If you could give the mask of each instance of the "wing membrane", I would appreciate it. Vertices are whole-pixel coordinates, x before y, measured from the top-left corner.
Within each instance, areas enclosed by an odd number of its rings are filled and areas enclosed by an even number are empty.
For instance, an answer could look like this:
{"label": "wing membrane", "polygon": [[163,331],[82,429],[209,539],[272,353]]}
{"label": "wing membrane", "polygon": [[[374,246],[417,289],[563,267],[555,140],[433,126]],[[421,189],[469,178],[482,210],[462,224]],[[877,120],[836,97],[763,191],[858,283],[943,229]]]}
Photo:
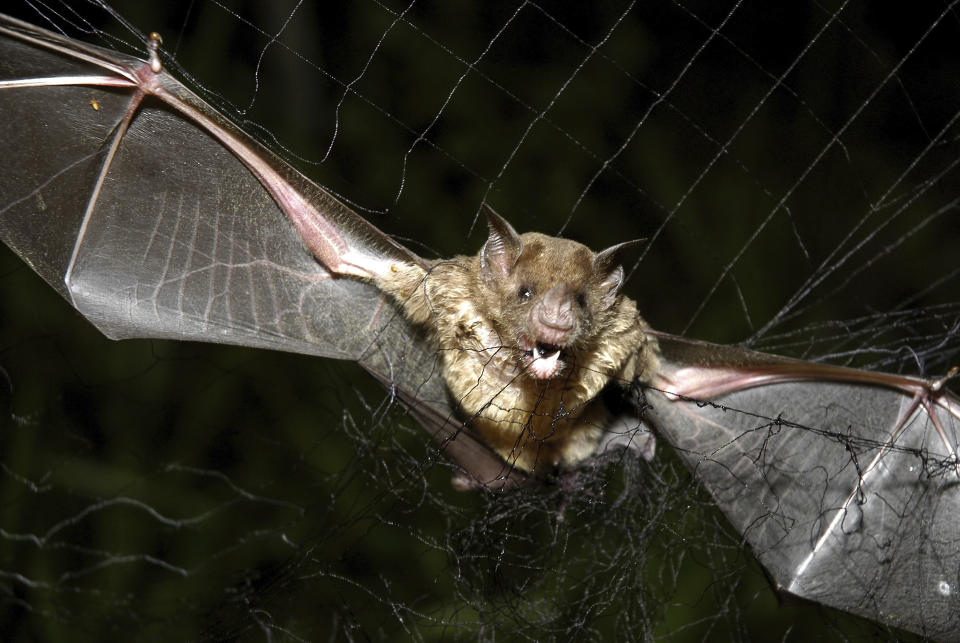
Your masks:
{"label": "wing membrane", "polygon": [[[0,135],[7,169],[0,176],[0,237],[109,338],[150,337],[236,344],[358,361],[414,408],[424,425],[456,460],[467,464],[474,449],[483,463],[469,471],[499,472],[503,467],[484,449],[454,442],[464,428],[454,415],[436,365],[436,352],[420,333],[409,326],[381,291],[361,279],[336,277],[314,258],[316,246],[309,247],[297,226],[301,210],[320,214],[337,249],[365,261],[396,260],[421,261],[260,145],[164,71],[151,70],[149,63],[59,36],[0,15]],[[523,477],[503,471],[503,480]]]}
{"label": "wing membrane", "polygon": [[957,475],[955,449],[960,433],[957,398],[920,379],[807,363],[658,334],[663,356],[660,373],[647,393],[649,422],[675,447],[767,569],[780,590],[934,636],[960,631],[960,601],[957,597],[960,563],[960,482]]}
{"label": "wing membrane", "polygon": [[[7,25],[2,43],[4,64],[0,102],[5,116],[2,133],[11,172],[4,172],[2,191],[6,205],[0,225],[4,240],[109,337],[161,337],[253,345],[356,360],[369,346],[371,337],[387,323],[397,323],[377,289],[356,280],[336,280],[312,257],[271,196],[236,156],[194,122],[155,99],[140,104],[135,88],[101,87],[105,73],[121,86],[143,62],[57,38],[21,24]],[[163,79],[178,95],[188,96],[218,122],[224,119],[168,77]],[[324,194],[326,207],[346,209]],[[37,150],[60,150],[57,154],[36,155]],[[134,110],[128,127],[123,121]],[[30,78],[36,86],[21,86]]]}

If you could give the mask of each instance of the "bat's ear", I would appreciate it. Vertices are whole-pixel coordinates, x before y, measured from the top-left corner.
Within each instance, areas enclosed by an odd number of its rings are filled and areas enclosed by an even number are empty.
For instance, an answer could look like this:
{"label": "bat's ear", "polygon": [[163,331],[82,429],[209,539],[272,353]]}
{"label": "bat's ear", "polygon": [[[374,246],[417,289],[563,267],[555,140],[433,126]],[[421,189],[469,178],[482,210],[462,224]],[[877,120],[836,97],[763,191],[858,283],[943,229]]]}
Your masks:
{"label": "bat's ear", "polygon": [[600,280],[599,287],[604,308],[608,308],[614,304],[617,296],[623,284],[624,276],[623,264],[626,257],[647,239],[637,239],[615,245],[596,254],[593,261],[594,272]]}
{"label": "bat's ear", "polygon": [[493,211],[488,205],[484,204],[483,208],[487,214],[489,231],[489,236],[480,253],[482,274],[485,282],[492,288],[501,280],[509,275],[520,255],[523,247],[519,234],[515,230],[508,222]]}

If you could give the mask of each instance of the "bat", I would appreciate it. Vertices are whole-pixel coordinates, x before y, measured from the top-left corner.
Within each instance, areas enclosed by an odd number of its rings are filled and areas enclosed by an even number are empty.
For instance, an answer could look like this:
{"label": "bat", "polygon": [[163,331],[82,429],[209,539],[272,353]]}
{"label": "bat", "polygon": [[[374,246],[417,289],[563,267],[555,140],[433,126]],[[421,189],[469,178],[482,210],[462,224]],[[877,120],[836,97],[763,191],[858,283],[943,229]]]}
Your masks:
{"label": "bat", "polygon": [[[536,246],[565,245],[581,255],[590,250],[556,238],[518,236],[505,221],[492,214],[490,237],[479,255],[429,263],[408,251],[295,172],[164,73],[155,48],[146,64],[7,20],[4,59],[25,64],[3,86],[2,113],[13,114],[3,135],[13,155],[41,135],[63,141],[68,131],[28,131],[18,126],[50,99],[39,90],[60,91],[77,86],[106,88],[73,117],[97,116],[105,129],[81,128],[90,145],[70,161],[51,159],[57,166],[5,174],[3,237],[37,272],[108,336],[189,338],[276,348],[357,361],[394,389],[458,465],[462,481],[501,488],[530,481],[544,465],[570,469],[589,457],[612,431],[596,396],[605,384],[642,392],[634,433],[647,423],[681,453],[783,589],[936,637],[955,630],[951,579],[935,577],[955,558],[948,546],[934,554],[935,569],[925,569],[910,555],[888,558],[881,549],[891,533],[902,534],[908,509],[932,515],[918,499],[939,504],[932,514],[945,522],[923,527],[925,535],[950,535],[956,457],[957,402],[943,383],[798,362],[652,332],[618,290],[623,277],[618,247],[590,256],[589,276],[531,288],[515,274]],[[486,415],[493,394],[481,388],[474,402],[451,382],[455,369],[436,358],[492,352],[496,371],[514,367],[504,391],[515,392],[518,381],[548,388],[546,409],[520,408],[525,417],[546,417],[543,427],[523,425],[498,443],[491,435],[514,421]],[[572,404],[551,388],[600,369],[581,367],[581,347],[530,335],[531,311],[548,309],[546,327],[573,308],[585,311],[574,327],[600,312],[619,311],[585,342],[606,343],[625,317],[631,321],[614,346],[624,354],[586,395]],[[188,203],[165,195],[148,210],[160,214],[148,222],[124,195],[150,193],[135,183],[177,164],[186,179],[185,148],[224,173],[212,184],[236,188],[235,211],[218,211],[212,223],[199,213],[217,210],[200,200]],[[511,313],[480,311],[481,327],[497,336],[477,347],[465,347],[449,332],[444,273],[468,277],[453,288],[517,296]],[[725,408],[766,409],[760,401],[773,390],[783,402],[777,414],[764,410],[745,425],[727,422]],[[572,455],[562,447],[571,431],[556,428],[562,415],[592,436]],[[903,592],[863,596],[864,579],[899,578]],[[789,430],[811,426],[837,437],[835,454],[812,449],[817,432]],[[838,565],[862,580],[845,585],[817,570]],[[85,210],[69,209],[78,199],[65,188],[87,189],[96,186]],[[538,281],[557,277],[557,270],[534,269]],[[872,499],[885,504],[877,518],[866,512]],[[56,178],[57,189],[35,184],[36,176]],[[913,468],[921,455],[944,466]],[[66,68],[48,72],[51,57]],[[203,197],[222,203],[222,195],[206,192]],[[467,378],[486,383],[484,370]],[[125,153],[154,166],[131,163]],[[579,294],[597,300],[580,306]],[[127,88],[126,101],[113,88]]]}
{"label": "bat", "polygon": [[[508,222],[490,210],[488,216],[490,235],[478,255],[428,264],[416,261],[399,261],[382,268],[379,263],[369,263],[366,276],[396,301],[409,321],[427,331],[442,358],[442,376],[459,412],[469,418],[469,424],[509,467],[533,474],[573,468],[616,441],[604,438],[610,420],[598,395],[613,380],[630,381],[654,359],[647,338],[647,326],[637,314],[635,303],[619,294],[625,274],[619,256],[635,243],[627,241],[595,254],[581,244],[536,233],[518,234]],[[635,448],[651,459],[652,441],[638,438]]]}

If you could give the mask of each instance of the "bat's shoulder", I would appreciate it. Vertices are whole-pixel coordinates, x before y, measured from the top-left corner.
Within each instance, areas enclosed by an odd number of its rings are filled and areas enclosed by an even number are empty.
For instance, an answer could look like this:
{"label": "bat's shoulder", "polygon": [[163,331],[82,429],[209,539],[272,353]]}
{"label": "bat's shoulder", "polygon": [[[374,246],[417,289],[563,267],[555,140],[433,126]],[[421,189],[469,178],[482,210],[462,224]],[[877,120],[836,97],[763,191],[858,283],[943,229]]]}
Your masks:
{"label": "bat's shoulder", "polygon": [[621,382],[625,386],[630,386],[636,378],[643,378],[644,373],[655,372],[659,365],[659,352],[658,335],[640,314],[634,301],[624,295],[612,309],[608,318],[605,322],[607,330],[594,350],[590,367],[609,374],[612,382]]}

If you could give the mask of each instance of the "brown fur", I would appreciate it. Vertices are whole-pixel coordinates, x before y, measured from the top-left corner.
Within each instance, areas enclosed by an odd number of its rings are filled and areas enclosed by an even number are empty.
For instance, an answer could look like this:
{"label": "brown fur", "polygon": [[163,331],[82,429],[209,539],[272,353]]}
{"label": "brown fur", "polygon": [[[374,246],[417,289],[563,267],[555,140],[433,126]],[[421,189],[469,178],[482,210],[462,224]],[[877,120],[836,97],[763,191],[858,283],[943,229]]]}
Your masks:
{"label": "brown fur", "polygon": [[[639,370],[652,367],[647,325],[639,316],[633,301],[618,294],[612,301],[593,265],[594,253],[580,243],[530,232],[519,237],[524,248],[509,274],[492,282],[485,278],[480,255],[435,262],[427,270],[414,264],[396,264],[377,284],[396,298],[411,321],[430,329],[442,353],[445,382],[474,429],[510,464],[532,473],[576,466],[596,451],[608,420],[607,411],[596,397],[610,380],[631,381]],[[526,330],[529,312],[537,297],[523,303],[515,296],[519,288],[529,286],[534,293],[544,293],[562,280],[583,297],[578,300],[575,339],[564,351],[564,368],[550,379],[537,379],[524,370],[521,360],[524,351],[518,339]]]}

